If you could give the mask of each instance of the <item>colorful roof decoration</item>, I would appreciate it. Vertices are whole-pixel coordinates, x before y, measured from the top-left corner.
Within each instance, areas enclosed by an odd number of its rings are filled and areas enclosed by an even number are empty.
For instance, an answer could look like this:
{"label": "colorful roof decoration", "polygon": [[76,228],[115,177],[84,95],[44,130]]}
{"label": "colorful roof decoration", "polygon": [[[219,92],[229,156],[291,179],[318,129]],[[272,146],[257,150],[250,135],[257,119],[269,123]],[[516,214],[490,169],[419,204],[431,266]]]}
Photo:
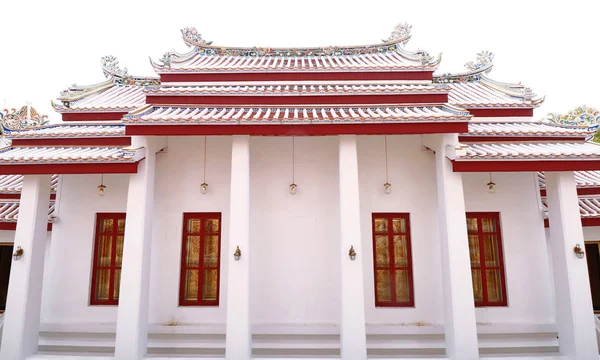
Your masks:
{"label": "colorful roof decoration", "polygon": [[440,84],[446,84],[450,87],[449,102],[454,105],[470,109],[473,108],[514,108],[518,107],[531,108],[539,106],[544,100],[544,98],[537,97],[530,88],[526,87],[520,83],[515,84],[499,82],[491,79],[486,75],[493,69],[493,62],[494,54],[488,51],[483,51],[478,53],[475,61],[467,62],[465,65],[468,71],[454,74],[449,73],[440,75],[434,75],[433,82]]}
{"label": "colorful roof decoration", "polygon": [[182,29],[183,40],[192,50],[188,53],[166,52],[160,60],[156,62],[151,59],[151,63],[158,73],[179,72],[208,72],[237,71],[276,72],[311,72],[342,71],[392,71],[421,70],[435,70],[441,59],[440,55],[436,58],[421,50],[409,51],[403,48],[410,38],[411,25],[402,24],[397,26],[388,40],[380,44],[360,46],[297,48],[241,47],[227,47],[215,46],[210,42],[206,42],[195,28],[189,27]]}
{"label": "colorful roof decoration", "polygon": [[4,112],[0,112],[0,120],[2,124],[3,131],[29,129],[45,125],[49,123],[47,115],[40,115],[37,110],[29,105],[24,105],[19,110],[13,109],[4,109]]}
{"label": "colorful roof decoration", "polygon": [[120,68],[118,60],[113,56],[106,56],[101,59],[102,69],[107,80],[103,82],[87,86],[79,86],[75,84],[63,91],[57,99],[60,103],[51,102],[56,111],[60,113],[73,112],[88,112],[105,111],[126,112],[137,108],[145,104],[145,96],[143,92],[143,86],[156,86],[161,84],[159,78],[137,76],[129,75],[127,68]]}
{"label": "colorful roof decoration", "polygon": [[583,105],[572,110],[565,114],[554,113],[550,113],[542,120],[548,123],[571,127],[588,128],[596,128],[600,123],[600,110]]}

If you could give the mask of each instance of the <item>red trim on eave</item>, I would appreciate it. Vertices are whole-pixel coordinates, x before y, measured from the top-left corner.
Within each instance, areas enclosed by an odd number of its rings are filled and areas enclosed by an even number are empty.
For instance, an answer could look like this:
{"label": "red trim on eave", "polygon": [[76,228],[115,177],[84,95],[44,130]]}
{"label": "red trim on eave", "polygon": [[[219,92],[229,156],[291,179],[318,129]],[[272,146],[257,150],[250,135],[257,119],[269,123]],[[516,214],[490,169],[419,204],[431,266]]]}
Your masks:
{"label": "red trim on eave", "polygon": [[350,80],[433,80],[433,71],[400,71],[378,72],[258,72],[250,73],[224,72],[218,73],[166,73],[160,74],[160,78],[161,82],[206,82],[245,81],[327,81]]}
{"label": "red trim on eave", "polygon": [[83,121],[106,120],[120,120],[124,115],[129,112],[80,112],[76,113],[62,113],[62,121]]}
{"label": "red trim on eave", "polygon": [[[0,222],[0,230],[16,230],[17,223],[15,222]],[[48,223],[47,226],[47,231],[52,231],[52,223]]]}
{"label": "red trim on eave", "polygon": [[531,160],[525,161],[514,160],[468,161],[457,161],[453,160],[453,172],[515,172],[538,171],[570,171],[593,170],[600,170],[600,160]]}
{"label": "red trim on eave", "polygon": [[389,123],[367,124],[327,124],[289,125],[285,124],[263,125],[177,125],[173,124],[157,125],[126,125],[126,135],[157,135],[161,136],[188,135],[241,135],[264,136],[319,136],[349,134],[364,135],[389,134],[422,134],[445,133],[456,133],[465,132],[468,128],[468,122],[430,122],[426,123]]}
{"label": "red trim on eave", "polygon": [[[10,199],[8,200],[19,199],[21,198],[21,193],[0,193],[0,199],[5,200]],[[51,200],[55,200],[56,198],[56,194],[53,193],[49,195]]]}
{"label": "red trim on eave", "polygon": [[[580,195],[600,195],[600,187],[582,188],[577,187],[577,194]],[[544,189],[540,189],[540,193],[543,197],[547,196],[547,191]]]}
{"label": "red trim on eave", "polygon": [[96,146],[131,146],[131,137],[79,137],[81,138],[73,137],[67,138],[44,138],[22,139],[12,139],[12,146],[53,146],[60,145],[71,146],[75,145]]}
{"label": "red trim on eave", "polygon": [[499,109],[491,108],[484,109],[478,108],[473,108],[465,107],[473,116],[478,117],[515,117],[522,116],[529,117],[533,116],[533,108],[497,108]]}
{"label": "red trim on eave", "polygon": [[[582,226],[586,227],[593,226],[600,226],[600,218],[581,218],[581,220]],[[544,226],[545,228],[549,228],[549,219],[544,219]]]}
{"label": "red trim on eave", "polygon": [[68,163],[66,164],[22,164],[0,165],[0,175],[25,174],[114,174],[137,173],[137,167],[138,163]]}
{"label": "red trim on eave", "polygon": [[505,135],[501,135],[489,136],[485,135],[479,136],[459,136],[459,142],[464,143],[489,142],[529,142],[536,141],[534,142],[555,141],[565,141],[576,142],[580,141],[582,142],[585,140],[586,136],[527,136],[512,136],[507,134]]}
{"label": "red trim on eave", "polygon": [[148,104],[192,104],[196,105],[200,104],[223,105],[244,105],[248,104],[257,105],[300,105],[317,104],[321,105],[330,104],[402,104],[425,103],[448,103],[448,94],[402,94],[388,95],[375,94],[371,95],[301,95],[278,96],[150,96],[145,97]]}

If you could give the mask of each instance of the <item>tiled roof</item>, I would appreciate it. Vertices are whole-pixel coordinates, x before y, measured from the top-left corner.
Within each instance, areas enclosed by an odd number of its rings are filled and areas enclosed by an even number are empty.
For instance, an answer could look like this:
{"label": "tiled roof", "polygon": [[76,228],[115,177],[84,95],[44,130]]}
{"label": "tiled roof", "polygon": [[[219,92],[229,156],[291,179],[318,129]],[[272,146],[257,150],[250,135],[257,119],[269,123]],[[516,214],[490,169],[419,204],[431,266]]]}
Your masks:
{"label": "tiled roof", "polygon": [[[2,194],[13,194],[20,193],[22,188],[23,182],[23,175],[0,175],[0,199]],[[55,192],[57,187],[58,181],[58,176],[53,174],[51,182],[51,191]]]}
{"label": "tiled roof", "polygon": [[348,94],[372,94],[433,93],[448,93],[449,89],[446,85],[415,84],[371,83],[351,83],[345,84],[333,83],[297,84],[283,83],[278,85],[268,84],[246,85],[212,85],[190,86],[167,86],[146,88],[144,92],[148,95],[236,95],[293,95]]}
{"label": "tiled roof", "polygon": [[5,164],[24,164],[33,163],[37,164],[42,163],[52,164],[59,163],[87,163],[96,162],[100,163],[111,162],[135,162],[135,154],[118,147],[78,147],[74,146],[50,147],[41,147],[10,147],[0,150],[0,165]]}
{"label": "tiled roof", "polygon": [[15,131],[5,131],[6,137],[12,139],[16,138],[23,139],[29,139],[63,137],[82,137],[86,138],[93,137],[112,137],[125,136],[125,127],[122,125],[97,125],[93,124],[83,125],[74,125],[63,124],[59,125],[50,125],[31,129]]}
{"label": "tiled roof", "polygon": [[[578,199],[580,215],[582,219],[591,218],[600,218],[600,196],[588,196],[584,197],[579,197]],[[548,206],[546,198],[542,198],[542,204],[544,212],[544,216],[547,217]]]}
{"label": "tiled roof", "polygon": [[461,134],[461,136],[503,135],[519,135],[526,136],[537,135],[560,136],[569,136],[571,135],[580,137],[593,134],[593,132],[583,128],[564,127],[551,125],[538,122],[512,122],[498,123],[476,122],[471,122],[469,125],[469,132],[465,134]]}
{"label": "tiled roof", "polygon": [[195,124],[199,123],[216,124],[265,123],[276,124],[280,122],[293,123],[361,123],[427,121],[467,121],[471,118],[468,112],[448,106],[425,106],[363,107],[314,107],[306,108],[284,107],[185,107],[152,106],[133,114],[124,116],[123,121],[127,124],[162,123]]}
{"label": "tiled roof", "polygon": [[113,84],[112,86],[100,88],[86,93],[78,99],[69,102],[69,106],[54,106],[58,112],[78,112],[101,111],[129,111],[145,105],[145,96],[142,86],[129,86]]}
{"label": "tiled roof", "polygon": [[[16,223],[18,219],[18,215],[20,206],[19,201],[0,201],[0,222],[5,223],[7,222]],[[53,222],[55,218],[54,212],[55,210],[55,202],[51,201],[48,212],[48,222]]]}
{"label": "tiled roof", "polygon": [[600,146],[590,143],[474,143],[468,145],[465,155],[458,156],[456,160],[533,160],[538,159],[542,160],[561,159],[600,159]]}
{"label": "tiled roof", "polygon": [[[600,187],[600,171],[574,171],[574,177],[577,187],[581,188],[592,187]],[[538,177],[541,189],[546,187],[545,179],[545,172],[538,172]]]}
{"label": "tiled roof", "polygon": [[510,107],[533,107],[532,103],[526,104],[523,99],[505,94],[499,91],[484,85],[479,81],[475,81],[473,82],[457,82],[448,84],[451,89],[449,96],[449,102],[452,104],[463,107],[472,108],[481,108]]}

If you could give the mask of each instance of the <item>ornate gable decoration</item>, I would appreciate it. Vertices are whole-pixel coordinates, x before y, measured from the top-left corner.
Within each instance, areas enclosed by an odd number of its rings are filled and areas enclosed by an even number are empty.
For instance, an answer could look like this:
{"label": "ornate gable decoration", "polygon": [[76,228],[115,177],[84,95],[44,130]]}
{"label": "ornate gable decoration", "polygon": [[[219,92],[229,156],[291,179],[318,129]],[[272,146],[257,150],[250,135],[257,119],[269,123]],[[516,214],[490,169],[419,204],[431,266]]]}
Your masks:
{"label": "ornate gable decoration", "polygon": [[600,124],[600,110],[584,105],[572,110],[566,114],[550,113],[542,120],[550,123],[565,126],[578,127],[597,128]]}
{"label": "ornate gable decoration", "polygon": [[16,130],[25,130],[49,124],[48,117],[47,115],[40,115],[33,107],[26,105],[17,110],[15,109],[4,109],[4,113],[0,112],[0,118],[3,130],[9,131]]}
{"label": "ornate gable decoration", "polygon": [[469,71],[455,74],[449,73],[434,77],[434,83],[444,83],[467,82],[480,80],[482,74],[486,74],[490,72],[493,67],[494,54],[489,51],[485,50],[478,53],[475,61],[470,61],[465,64],[465,66]]}
{"label": "ornate gable decoration", "polygon": [[411,37],[411,32],[412,26],[405,22],[406,23],[401,23],[397,25],[391,35],[387,40],[383,40],[384,43],[395,42],[397,43],[400,42],[405,45],[407,44]]}
{"label": "ornate gable decoration", "polygon": [[129,75],[127,68],[120,69],[119,62],[116,57],[112,55],[101,57],[101,63],[104,74],[106,78],[112,79],[115,84],[135,86],[155,86],[160,84],[159,79],[147,77]]}
{"label": "ornate gable decoration", "polygon": [[186,27],[183,29],[181,29],[182,36],[184,41],[189,47],[193,47],[207,45],[211,45],[212,41],[208,42],[203,39],[201,35],[195,27]]}

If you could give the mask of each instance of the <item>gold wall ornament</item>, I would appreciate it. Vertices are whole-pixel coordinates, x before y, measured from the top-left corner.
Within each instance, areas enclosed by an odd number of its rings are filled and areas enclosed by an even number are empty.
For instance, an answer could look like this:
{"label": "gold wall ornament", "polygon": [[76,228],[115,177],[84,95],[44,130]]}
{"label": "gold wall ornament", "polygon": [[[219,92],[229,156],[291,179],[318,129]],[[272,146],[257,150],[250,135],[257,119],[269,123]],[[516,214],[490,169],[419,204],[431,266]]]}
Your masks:
{"label": "gold wall ornament", "polygon": [[234,255],[234,259],[238,262],[241,256],[241,251],[238,245],[237,247],[233,255]]}
{"label": "gold wall ornament", "polygon": [[13,252],[13,257],[15,261],[19,260],[22,256],[24,254],[24,250],[19,246],[17,246],[17,247],[14,253]]}
{"label": "gold wall ornament", "polygon": [[577,258],[581,259],[585,257],[585,253],[580,244],[576,244],[573,250]]}
{"label": "gold wall ornament", "polygon": [[354,261],[356,259],[356,255],[357,255],[353,247],[353,245],[351,245],[351,247],[349,251],[349,256],[352,261]]}

